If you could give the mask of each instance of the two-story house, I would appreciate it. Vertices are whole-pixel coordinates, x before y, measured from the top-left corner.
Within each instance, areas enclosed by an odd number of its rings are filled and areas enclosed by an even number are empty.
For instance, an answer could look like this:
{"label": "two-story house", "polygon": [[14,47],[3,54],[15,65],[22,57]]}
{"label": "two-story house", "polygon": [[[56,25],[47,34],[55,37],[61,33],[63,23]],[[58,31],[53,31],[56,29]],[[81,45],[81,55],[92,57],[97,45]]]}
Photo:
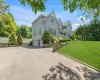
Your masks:
{"label": "two-story house", "polygon": [[41,41],[42,36],[46,30],[47,31],[50,33],[50,36],[55,36],[59,38],[60,37],[69,37],[71,33],[72,29],[70,21],[63,23],[62,22],[60,18],[58,19],[55,15],[54,11],[52,11],[52,12],[47,15],[47,16],[42,14],[35,19],[32,23],[32,38],[33,46],[38,46],[42,47],[43,46],[42,39]]}

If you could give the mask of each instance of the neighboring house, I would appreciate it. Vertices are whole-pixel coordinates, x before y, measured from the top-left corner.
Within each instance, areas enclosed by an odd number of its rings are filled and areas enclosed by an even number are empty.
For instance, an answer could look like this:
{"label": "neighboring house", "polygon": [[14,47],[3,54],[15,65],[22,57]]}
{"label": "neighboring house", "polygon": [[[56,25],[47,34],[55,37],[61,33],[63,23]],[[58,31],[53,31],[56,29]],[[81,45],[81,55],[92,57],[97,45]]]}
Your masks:
{"label": "neighboring house", "polygon": [[53,35],[57,37],[61,37],[59,38],[64,37],[69,37],[71,34],[72,29],[70,21],[66,22],[63,24],[60,18],[59,19],[56,17],[54,12],[52,11],[51,13],[47,15],[47,16],[42,14],[35,19],[32,23],[32,38],[33,46],[38,46],[42,47],[43,45],[42,40],[41,39],[44,32],[47,31],[50,33],[50,36],[54,36]]}

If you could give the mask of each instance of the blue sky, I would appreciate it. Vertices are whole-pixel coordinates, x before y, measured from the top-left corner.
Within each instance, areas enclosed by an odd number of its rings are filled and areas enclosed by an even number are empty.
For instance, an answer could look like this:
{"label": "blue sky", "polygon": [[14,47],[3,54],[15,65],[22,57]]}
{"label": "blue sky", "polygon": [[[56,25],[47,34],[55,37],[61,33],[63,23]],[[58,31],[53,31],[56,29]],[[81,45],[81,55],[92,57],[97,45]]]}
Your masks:
{"label": "blue sky", "polygon": [[81,17],[86,21],[84,22],[86,22],[90,21],[88,20],[82,15],[82,11],[81,11],[78,9],[74,11],[75,12],[71,14],[68,10],[66,11],[63,10],[63,6],[60,2],[60,0],[47,0],[47,2],[45,4],[46,8],[45,12],[39,12],[35,15],[33,11],[32,12],[31,7],[27,6],[22,6],[19,1],[20,0],[5,0],[6,3],[10,5],[10,11],[13,15],[15,19],[16,24],[18,25],[25,24],[29,26],[31,26],[31,22],[37,17],[41,14],[44,13],[42,14],[47,14],[51,12],[53,9],[55,13],[58,18],[61,18],[62,22],[66,22],[66,21],[70,20],[72,25],[73,30],[75,30],[76,29],[78,25],[82,24],[81,19],[80,21]]}

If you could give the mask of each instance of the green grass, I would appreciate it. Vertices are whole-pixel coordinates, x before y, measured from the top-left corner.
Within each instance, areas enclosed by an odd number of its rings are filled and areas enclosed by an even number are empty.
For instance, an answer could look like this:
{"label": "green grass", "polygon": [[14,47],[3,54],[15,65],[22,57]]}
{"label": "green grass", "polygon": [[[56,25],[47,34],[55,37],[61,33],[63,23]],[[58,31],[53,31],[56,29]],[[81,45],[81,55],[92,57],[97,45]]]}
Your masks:
{"label": "green grass", "polygon": [[72,41],[68,42],[67,46],[59,49],[58,51],[62,53],[63,54],[70,56],[77,59],[90,65],[96,67],[94,68],[98,68],[100,71],[100,42],[98,41]]}

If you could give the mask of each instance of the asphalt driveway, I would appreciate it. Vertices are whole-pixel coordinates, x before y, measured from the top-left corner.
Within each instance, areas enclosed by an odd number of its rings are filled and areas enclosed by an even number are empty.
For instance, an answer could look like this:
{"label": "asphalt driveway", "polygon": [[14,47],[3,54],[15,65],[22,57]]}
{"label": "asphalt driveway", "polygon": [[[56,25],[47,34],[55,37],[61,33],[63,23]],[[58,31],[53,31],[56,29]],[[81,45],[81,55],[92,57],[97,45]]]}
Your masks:
{"label": "asphalt driveway", "polygon": [[100,73],[79,63],[64,56],[57,53],[53,53],[51,48],[30,48],[14,47],[11,47],[7,48],[0,48],[0,80],[100,80]]}

